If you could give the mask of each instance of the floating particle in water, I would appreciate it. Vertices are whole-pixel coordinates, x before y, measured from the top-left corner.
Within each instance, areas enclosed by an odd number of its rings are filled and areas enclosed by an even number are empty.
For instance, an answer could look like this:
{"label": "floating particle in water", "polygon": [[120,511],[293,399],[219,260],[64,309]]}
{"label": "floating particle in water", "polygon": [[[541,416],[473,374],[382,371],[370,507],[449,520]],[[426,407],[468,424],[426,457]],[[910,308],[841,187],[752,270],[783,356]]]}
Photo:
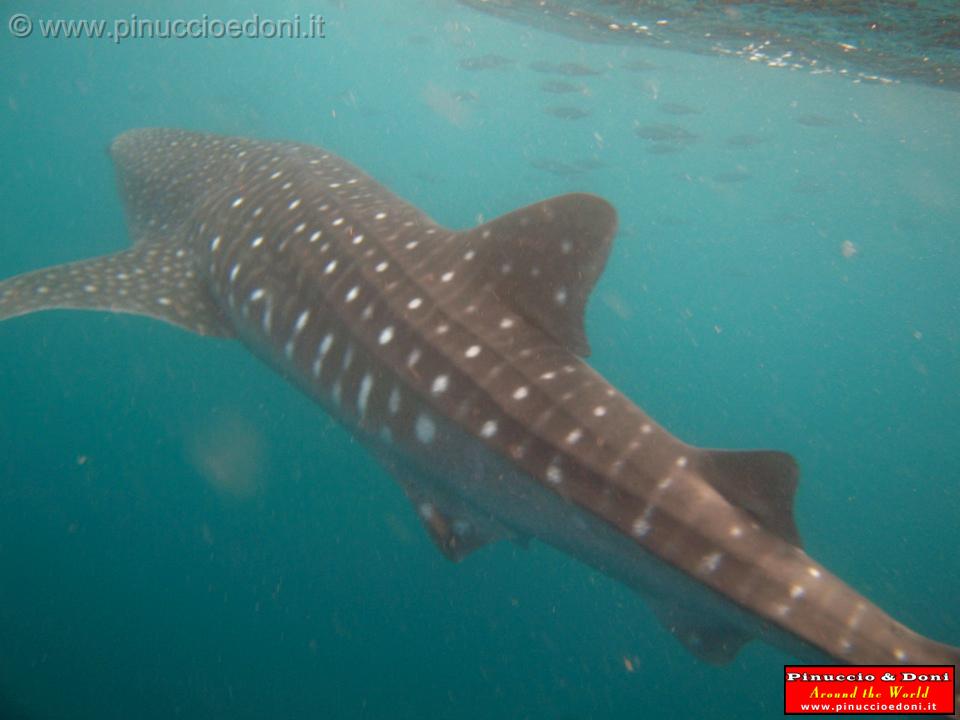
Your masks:
{"label": "floating particle in water", "polygon": [[917,341],[922,340],[923,336],[922,332],[918,330],[914,330],[912,334],[912,335]]}
{"label": "floating particle in water", "polygon": [[470,116],[469,110],[466,106],[468,95],[463,93],[468,91],[460,91],[460,93],[452,93],[432,83],[428,83],[422,94],[422,99],[431,110],[455,126],[464,127],[468,121]]}
{"label": "floating particle in water", "polygon": [[851,258],[858,254],[858,248],[853,242],[849,240],[845,240],[841,245],[841,254],[846,258]]}
{"label": "floating particle in water", "polygon": [[193,429],[186,437],[185,447],[187,458],[196,471],[214,488],[223,495],[237,499],[245,499],[254,496],[261,488],[263,478],[268,475],[265,460],[264,439],[259,429],[240,414],[230,414],[222,417],[217,416]]}
{"label": "floating particle in water", "polygon": [[[612,292],[608,292],[601,296],[601,299],[606,306],[621,319],[628,320],[632,318],[634,313],[629,301],[619,294]],[[642,286],[642,290],[646,291],[646,287]]]}

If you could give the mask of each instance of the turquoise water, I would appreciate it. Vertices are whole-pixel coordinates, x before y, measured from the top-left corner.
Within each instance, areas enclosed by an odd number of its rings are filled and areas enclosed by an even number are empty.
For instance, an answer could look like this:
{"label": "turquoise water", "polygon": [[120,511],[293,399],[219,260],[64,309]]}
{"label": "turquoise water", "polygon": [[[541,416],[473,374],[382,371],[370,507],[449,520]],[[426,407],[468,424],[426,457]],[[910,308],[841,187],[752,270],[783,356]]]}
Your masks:
{"label": "turquoise water", "polygon": [[[595,366],[677,436],[708,447],[774,447],[794,453],[803,468],[796,515],[809,552],[907,625],[938,640],[960,644],[958,532],[960,459],[960,95],[914,84],[868,85],[729,59],[626,46],[586,44],[437,0],[417,5],[270,3],[239,12],[225,3],[168,3],[161,17],[325,14],[324,40],[16,40],[3,29],[0,277],[121,248],[128,242],[105,146],[132,126],[168,126],[315,143],[345,156],[443,223],[462,228],[556,193],[577,190],[596,192],[618,207],[622,229],[587,313]],[[319,409],[232,342],[199,338],[143,318],[53,311],[0,324],[0,713],[2,718],[461,718],[780,717],[784,654],[754,642],[726,669],[696,661],[664,630],[639,597],[546,547],[496,544],[453,566],[432,547],[399,487]],[[56,17],[158,17],[154,9],[64,3]],[[684,128],[697,140],[664,147],[636,135],[663,123]],[[575,78],[535,71],[537,62],[578,63],[603,72]],[[583,85],[569,95],[543,92],[545,80]],[[489,54],[512,61],[492,69],[468,69]],[[543,111],[556,106],[590,113],[572,120]]]}

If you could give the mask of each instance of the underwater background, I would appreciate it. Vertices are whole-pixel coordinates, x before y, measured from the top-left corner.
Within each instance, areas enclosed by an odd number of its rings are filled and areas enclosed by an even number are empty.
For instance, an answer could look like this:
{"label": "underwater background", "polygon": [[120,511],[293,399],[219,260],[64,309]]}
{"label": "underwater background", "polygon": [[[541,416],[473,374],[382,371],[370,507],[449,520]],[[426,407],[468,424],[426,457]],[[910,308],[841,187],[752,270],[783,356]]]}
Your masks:
{"label": "underwater background", "polygon": [[[129,242],[106,146],[130,127],[165,126],[319,144],[349,159],[443,224],[463,228],[558,193],[588,190],[618,207],[621,231],[587,312],[594,366],[676,436],[700,446],[789,450],[802,466],[795,514],[808,552],[899,620],[935,640],[960,645],[960,98],[956,85],[960,19],[939,3],[942,35],[911,33],[909,10],[893,17],[902,56],[856,64],[860,38],[830,36],[828,21],[788,8],[772,19],[781,42],[803,19],[831,48],[818,63],[767,54],[722,52],[696,32],[655,42],[595,36],[629,3],[551,3],[552,15],[529,3],[343,1],[197,3],[0,3],[0,277],[120,249]],[[255,718],[732,718],[781,716],[784,653],[750,642],[729,667],[712,668],[690,656],[631,591],[543,545],[491,545],[455,566],[435,550],[401,490],[343,430],[235,342],[206,339],[140,317],[57,311],[0,323],[0,719]],[[323,39],[76,39],[12,36],[7,18],[23,8],[31,18],[237,18],[324,15]],[[568,13],[572,4],[593,9],[589,27]],[[736,28],[744,16],[727,13],[720,18]]]}

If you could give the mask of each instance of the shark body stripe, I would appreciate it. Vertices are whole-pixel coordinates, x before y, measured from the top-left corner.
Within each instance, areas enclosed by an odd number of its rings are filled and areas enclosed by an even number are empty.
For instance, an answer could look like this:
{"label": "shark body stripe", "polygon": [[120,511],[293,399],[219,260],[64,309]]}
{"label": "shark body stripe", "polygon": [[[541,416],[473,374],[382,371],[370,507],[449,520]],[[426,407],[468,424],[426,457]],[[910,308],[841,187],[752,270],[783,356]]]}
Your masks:
{"label": "shark body stripe", "polygon": [[804,657],[828,657],[850,663],[958,663],[958,650],[912,633],[804,553],[791,513],[798,470],[790,456],[775,452],[727,452],[691,447],[668,433],[587,365],[582,311],[607,258],[616,227],[615,211],[599,197],[577,194],[552,198],[464,232],[446,229],[341,158],[315,147],[155,129],[126,132],[112,146],[134,241],[133,249],[104,258],[43,270],[0,283],[0,319],[52,307],[95,308],[151,315],[203,334],[235,335],[353,430],[401,483],[435,542],[454,560],[497,538],[540,538],[621,580],[648,597],[661,620],[691,651],[712,662],[727,662],[748,639],[760,637]]}

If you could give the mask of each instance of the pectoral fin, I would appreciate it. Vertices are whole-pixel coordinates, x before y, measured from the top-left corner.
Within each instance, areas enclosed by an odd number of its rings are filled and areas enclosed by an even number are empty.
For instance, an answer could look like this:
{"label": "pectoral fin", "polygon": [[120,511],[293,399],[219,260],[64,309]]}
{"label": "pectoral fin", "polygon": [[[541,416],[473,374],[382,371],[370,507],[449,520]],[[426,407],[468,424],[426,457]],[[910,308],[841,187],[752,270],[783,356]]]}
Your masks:
{"label": "pectoral fin", "polygon": [[666,628],[694,655],[704,661],[714,665],[725,665],[732,661],[742,646],[752,638],[742,631],[720,620],[700,614],[681,606],[654,604],[654,610],[662,625]]}
{"label": "pectoral fin", "polygon": [[51,267],[13,277],[0,283],[0,320],[49,309],[82,309],[146,315],[184,328],[198,334],[231,337],[235,335],[195,271],[187,249],[172,241],[143,244],[118,253]]}

